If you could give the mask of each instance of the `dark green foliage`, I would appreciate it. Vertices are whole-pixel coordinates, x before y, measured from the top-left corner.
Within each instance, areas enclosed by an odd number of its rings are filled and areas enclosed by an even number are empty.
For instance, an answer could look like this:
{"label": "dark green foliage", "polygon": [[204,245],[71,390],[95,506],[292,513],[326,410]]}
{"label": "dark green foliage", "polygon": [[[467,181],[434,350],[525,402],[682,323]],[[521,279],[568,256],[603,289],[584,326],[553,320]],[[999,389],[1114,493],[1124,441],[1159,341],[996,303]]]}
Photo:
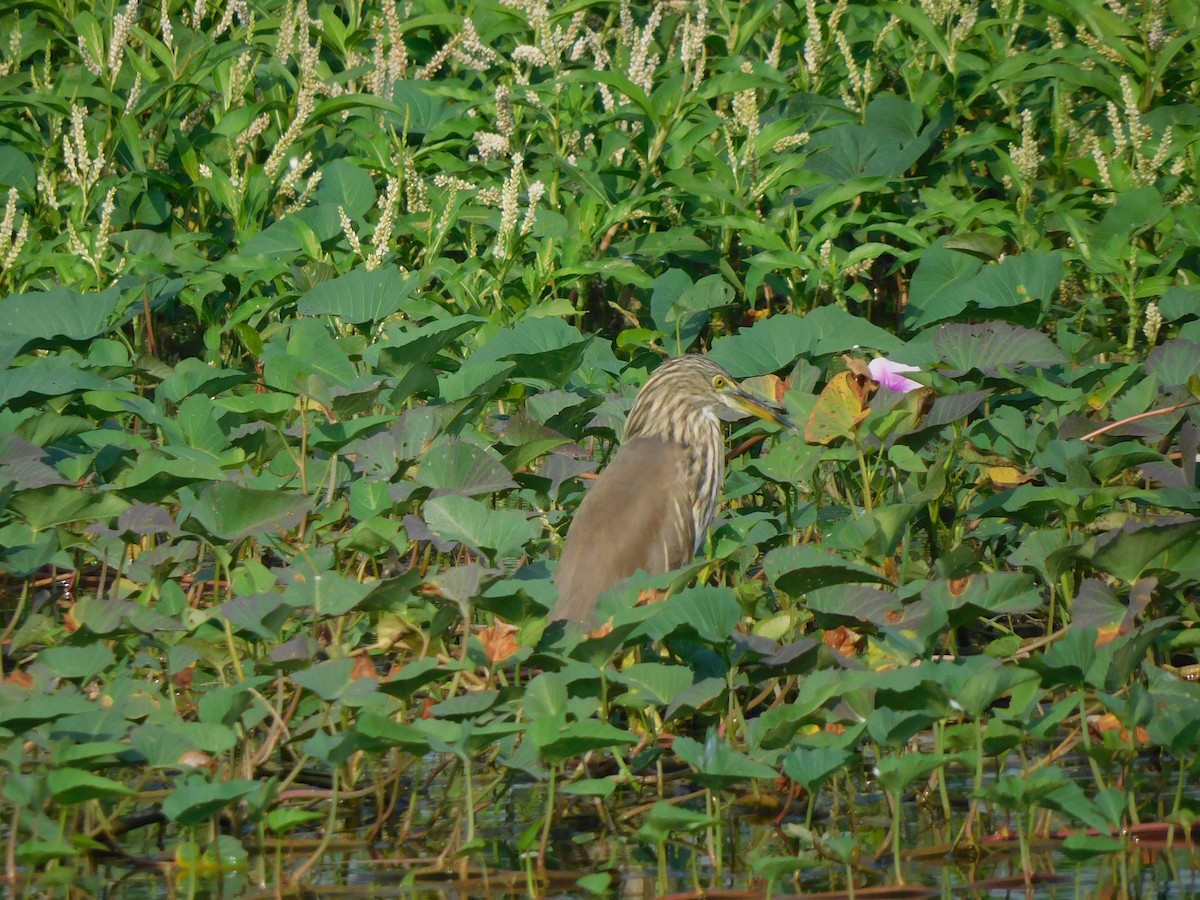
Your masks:
{"label": "dark green foliage", "polygon": [[[916,783],[935,783],[966,842],[1013,815],[1027,876],[1035,810],[1075,829],[1066,849],[1081,856],[1117,850],[1109,835],[1154,815],[1189,822],[1200,707],[1195,671],[1200,570],[1200,334],[1198,173],[1200,18],[1193,3],[980,3],[631,5],[510,3],[216,4],[170,1],[155,6],[9,5],[0,56],[0,434],[0,779],[15,863],[48,893],[65,890],[89,852],[122,843],[121,824],[151,811],[166,823],[178,869],[194,878],[245,870],[242,845],[310,827],[332,835],[346,790],[388,806],[444,771],[444,795],[417,814],[442,858],[482,859],[474,814],[525,778],[545,788],[545,810],[512,825],[540,862],[573,797],[597,802],[606,836],[666,854],[670,842],[713,848],[729,799],[784,780],[804,787],[786,858],[753,861],[769,879],[833,859],[849,867],[871,841],[812,823],[824,794],[871,779],[898,803]],[[587,639],[546,622],[556,556],[590,473],[610,457],[636,389],[663,356],[700,350],[788,407],[796,433],[734,424],[725,507],[694,567],[616,588],[600,604],[612,627]],[[705,791],[705,809],[655,802],[628,828],[616,812],[667,772]],[[879,354],[915,367],[916,391],[874,390],[864,365]],[[1077,734],[1093,787],[1037,761]],[[970,778],[965,822],[951,806],[947,775]],[[1148,759],[1164,769],[1157,794],[1133,777]],[[985,778],[995,757],[1023,770]]]}

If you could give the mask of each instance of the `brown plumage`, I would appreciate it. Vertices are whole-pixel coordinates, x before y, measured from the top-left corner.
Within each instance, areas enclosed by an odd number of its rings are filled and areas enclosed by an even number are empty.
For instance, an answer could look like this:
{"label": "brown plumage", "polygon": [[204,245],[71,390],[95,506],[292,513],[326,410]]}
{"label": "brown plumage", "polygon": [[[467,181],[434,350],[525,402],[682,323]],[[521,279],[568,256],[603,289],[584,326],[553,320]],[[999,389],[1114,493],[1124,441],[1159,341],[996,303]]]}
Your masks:
{"label": "brown plumage", "polygon": [[560,596],[550,618],[592,625],[599,594],[640,569],[654,575],[686,565],[696,554],[714,515],[724,477],[723,433],[717,409],[727,408],[790,427],[790,423],[764,402],[743,391],[725,369],[701,356],[691,355],[668,360],[653,373],[639,393],[627,421],[623,445],[584,498],[568,532],[556,578]]}

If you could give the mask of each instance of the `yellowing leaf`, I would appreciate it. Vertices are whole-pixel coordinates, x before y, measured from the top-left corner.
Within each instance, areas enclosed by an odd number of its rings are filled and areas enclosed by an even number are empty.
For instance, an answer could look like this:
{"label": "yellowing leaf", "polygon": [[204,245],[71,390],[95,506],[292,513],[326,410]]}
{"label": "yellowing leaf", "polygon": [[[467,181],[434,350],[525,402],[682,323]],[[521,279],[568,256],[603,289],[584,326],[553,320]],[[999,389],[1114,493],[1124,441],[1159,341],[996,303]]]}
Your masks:
{"label": "yellowing leaf", "polygon": [[867,377],[844,370],[833,377],[818,397],[804,430],[805,441],[827,445],[837,438],[852,438],[869,411],[866,406],[876,389],[875,384]]}

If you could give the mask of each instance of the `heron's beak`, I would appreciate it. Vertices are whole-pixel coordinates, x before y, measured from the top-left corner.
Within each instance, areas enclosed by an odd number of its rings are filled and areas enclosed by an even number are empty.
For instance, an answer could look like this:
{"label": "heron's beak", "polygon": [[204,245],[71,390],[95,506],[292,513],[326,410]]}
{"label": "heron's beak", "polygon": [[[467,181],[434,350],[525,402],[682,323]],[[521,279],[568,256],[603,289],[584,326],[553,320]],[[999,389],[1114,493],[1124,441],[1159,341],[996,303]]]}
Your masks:
{"label": "heron's beak", "polygon": [[741,389],[737,389],[729,394],[732,407],[748,415],[754,416],[788,429],[794,429],[795,425],[781,413],[785,408],[780,404],[760,398]]}

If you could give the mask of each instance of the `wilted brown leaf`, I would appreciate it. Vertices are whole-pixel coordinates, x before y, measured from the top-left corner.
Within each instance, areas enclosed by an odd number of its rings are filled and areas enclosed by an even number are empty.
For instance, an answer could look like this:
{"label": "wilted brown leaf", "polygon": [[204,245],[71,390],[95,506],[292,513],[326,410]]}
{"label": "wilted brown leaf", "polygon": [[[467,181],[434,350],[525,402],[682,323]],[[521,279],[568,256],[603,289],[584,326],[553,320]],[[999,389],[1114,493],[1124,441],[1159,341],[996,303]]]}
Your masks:
{"label": "wilted brown leaf", "polygon": [[519,648],[515,636],[519,629],[513,625],[496,618],[491,625],[481,630],[478,634],[488,660],[489,664],[493,666],[511,657]]}
{"label": "wilted brown leaf", "polygon": [[846,658],[852,658],[860,653],[866,645],[866,638],[852,631],[844,626],[839,626],[835,629],[823,631],[822,636],[823,643],[833,651]]}

